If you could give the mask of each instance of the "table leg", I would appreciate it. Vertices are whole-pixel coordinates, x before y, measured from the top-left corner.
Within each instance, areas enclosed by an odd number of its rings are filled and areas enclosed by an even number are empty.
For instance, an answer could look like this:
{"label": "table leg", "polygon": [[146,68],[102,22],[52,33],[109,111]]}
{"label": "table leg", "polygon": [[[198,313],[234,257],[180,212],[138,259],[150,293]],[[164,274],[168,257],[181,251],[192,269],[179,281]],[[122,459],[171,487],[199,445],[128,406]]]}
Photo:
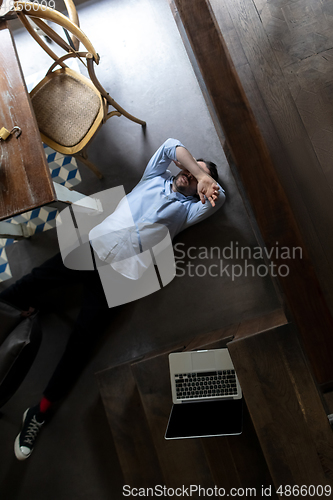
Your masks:
{"label": "table leg", "polygon": [[55,190],[58,201],[60,201],[69,204],[75,203],[76,205],[100,212],[102,212],[102,205],[99,199],[84,195],[76,191],[71,190],[60,184],[54,183]]}
{"label": "table leg", "polygon": [[0,237],[2,238],[15,239],[21,239],[29,237],[33,234],[33,232],[28,226],[26,223],[20,223],[0,222]]}

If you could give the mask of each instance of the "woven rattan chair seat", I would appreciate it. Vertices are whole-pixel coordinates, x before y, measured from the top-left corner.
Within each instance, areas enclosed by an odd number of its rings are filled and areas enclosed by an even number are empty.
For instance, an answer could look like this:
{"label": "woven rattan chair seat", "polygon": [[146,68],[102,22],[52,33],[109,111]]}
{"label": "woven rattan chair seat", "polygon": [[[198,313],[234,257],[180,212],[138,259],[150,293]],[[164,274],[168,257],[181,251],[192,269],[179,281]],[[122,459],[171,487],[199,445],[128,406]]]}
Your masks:
{"label": "woven rattan chair seat", "polygon": [[97,115],[101,105],[101,101],[99,96],[94,90],[79,79],[67,74],[61,73],[53,73],[51,78],[46,77],[45,81],[32,97],[32,102],[40,131],[46,136],[62,146],[71,147],[77,144],[84,138],[91,127]]}

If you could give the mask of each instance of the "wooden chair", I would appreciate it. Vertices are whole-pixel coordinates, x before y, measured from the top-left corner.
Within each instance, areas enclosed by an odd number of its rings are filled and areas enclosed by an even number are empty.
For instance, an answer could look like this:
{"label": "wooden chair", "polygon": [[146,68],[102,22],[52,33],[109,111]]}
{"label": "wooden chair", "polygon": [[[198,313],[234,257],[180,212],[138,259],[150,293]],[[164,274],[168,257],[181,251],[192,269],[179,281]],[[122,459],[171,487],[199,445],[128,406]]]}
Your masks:
{"label": "wooden chair", "polygon": [[[59,12],[36,3],[18,1],[14,3],[14,7],[20,20],[31,35],[55,62],[51,65],[44,79],[40,81],[30,94],[32,103],[43,142],[58,152],[76,157],[93,171],[101,179],[102,174],[93,163],[88,160],[86,148],[103,123],[113,116],[123,116],[145,127],[145,122],[133,116],[126,111],[110,96],[97,79],[94,68],[94,64],[99,64],[99,57],[90,41],[79,27],[77,13],[72,0],[65,0],[70,19]],[[36,32],[29,21],[28,17],[54,42],[66,52],[62,57],[57,56],[50,47]],[[74,57],[87,67],[90,79],[69,68],[64,62]],[[44,21],[52,21],[64,29],[67,39],[63,38]],[[87,51],[78,52],[80,42]],[[111,105],[114,109],[108,110]]]}

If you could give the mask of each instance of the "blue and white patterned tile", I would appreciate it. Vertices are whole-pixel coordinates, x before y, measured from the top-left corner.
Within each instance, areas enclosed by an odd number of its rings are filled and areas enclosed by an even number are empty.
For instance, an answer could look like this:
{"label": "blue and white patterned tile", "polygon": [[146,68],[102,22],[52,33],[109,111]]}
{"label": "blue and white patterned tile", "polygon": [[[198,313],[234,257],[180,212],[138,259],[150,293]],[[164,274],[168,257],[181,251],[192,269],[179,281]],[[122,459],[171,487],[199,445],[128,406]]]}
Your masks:
{"label": "blue and white patterned tile", "polygon": [[7,280],[11,278],[12,276],[6,252],[4,245],[3,247],[0,247],[0,282],[6,281]]}
{"label": "blue and white patterned tile", "polygon": [[73,187],[81,182],[81,178],[79,170],[75,158],[63,154],[55,151],[44,143],[44,149],[46,156],[51,175],[53,181],[63,185],[69,188]]}
{"label": "blue and white patterned tile", "polygon": [[29,219],[27,225],[32,235],[38,233],[49,230],[56,226],[56,217],[58,213],[58,210],[51,207],[41,207],[43,208],[36,209],[32,211]]}
{"label": "blue and white patterned tile", "polygon": [[[26,224],[31,235],[46,231],[55,227],[56,225],[56,217],[58,214],[58,210],[52,207],[44,207],[38,208],[7,220],[5,221],[12,224]],[[0,282],[10,279],[12,276],[6,252],[6,247],[17,242],[19,240],[2,238],[0,241]]]}
{"label": "blue and white patterned tile", "polygon": [[[46,206],[44,207],[38,208],[7,220],[5,222],[13,224],[26,224],[28,228],[30,235],[41,232],[51,229],[56,226],[56,217],[58,214],[58,210],[55,208]],[[18,241],[14,239],[0,239],[0,248],[10,245]]]}

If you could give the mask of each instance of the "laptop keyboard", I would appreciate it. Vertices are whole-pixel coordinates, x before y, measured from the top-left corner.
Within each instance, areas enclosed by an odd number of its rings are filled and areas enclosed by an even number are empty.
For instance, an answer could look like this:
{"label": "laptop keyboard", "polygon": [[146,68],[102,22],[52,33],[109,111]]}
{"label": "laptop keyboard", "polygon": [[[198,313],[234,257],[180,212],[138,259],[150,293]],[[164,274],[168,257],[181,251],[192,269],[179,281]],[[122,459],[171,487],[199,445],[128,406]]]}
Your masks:
{"label": "laptop keyboard", "polygon": [[188,399],[207,398],[223,396],[231,396],[237,394],[237,388],[235,370],[231,369],[229,370],[215,371],[192,373],[176,374],[175,377],[177,399]]}

